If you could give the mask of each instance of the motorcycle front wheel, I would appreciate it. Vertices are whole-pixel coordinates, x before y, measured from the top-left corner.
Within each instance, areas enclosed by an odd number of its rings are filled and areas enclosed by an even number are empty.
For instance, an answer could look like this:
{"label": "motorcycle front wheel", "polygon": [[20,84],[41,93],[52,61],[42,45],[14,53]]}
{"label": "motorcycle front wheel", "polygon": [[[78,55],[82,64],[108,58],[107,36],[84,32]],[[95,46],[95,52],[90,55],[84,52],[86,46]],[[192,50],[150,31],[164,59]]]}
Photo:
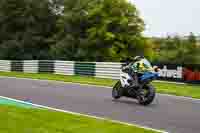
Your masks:
{"label": "motorcycle front wheel", "polygon": [[114,86],[112,90],[112,96],[114,99],[118,99],[121,98],[122,94],[122,88],[121,90],[122,85],[121,87],[121,83],[119,80]]}
{"label": "motorcycle front wheel", "polygon": [[154,99],[156,94],[155,89],[151,84],[149,84],[145,85],[141,90],[140,88],[140,95],[138,95],[137,99],[139,103],[139,104],[147,106],[145,105],[148,105],[152,103]]}

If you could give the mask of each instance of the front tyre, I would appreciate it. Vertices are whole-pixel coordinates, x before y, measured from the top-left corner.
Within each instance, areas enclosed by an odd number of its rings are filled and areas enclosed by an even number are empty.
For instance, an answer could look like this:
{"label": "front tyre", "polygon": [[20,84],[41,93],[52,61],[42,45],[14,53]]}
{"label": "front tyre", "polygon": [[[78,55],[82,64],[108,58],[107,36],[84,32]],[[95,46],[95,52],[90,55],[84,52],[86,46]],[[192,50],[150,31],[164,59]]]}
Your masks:
{"label": "front tyre", "polygon": [[139,104],[144,105],[146,105],[144,106],[148,105],[152,103],[154,99],[156,94],[155,89],[152,85],[148,84],[144,86],[143,89],[140,90],[140,94],[137,99],[138,99]]}
{"label": "front tyre", "polygon": [[121,83],[119,80],[114,86],[112,90],[112,97],[115,99],[119,99],[122,95],[122,91],[121,87],[122,89]]}

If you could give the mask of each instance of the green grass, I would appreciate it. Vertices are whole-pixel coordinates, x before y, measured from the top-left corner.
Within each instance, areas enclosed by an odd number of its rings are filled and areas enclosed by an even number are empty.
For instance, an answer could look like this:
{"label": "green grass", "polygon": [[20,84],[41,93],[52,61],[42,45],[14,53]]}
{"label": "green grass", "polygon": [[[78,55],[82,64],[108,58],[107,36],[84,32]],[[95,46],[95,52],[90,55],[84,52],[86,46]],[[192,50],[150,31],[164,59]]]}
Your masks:
{"label": "green grass", "polygon": [[200,85],[182,84],[184,85],[182,85],[173,83],[161,83],[156,82],[152,83],[154,84],[157,90],[157,92],[165,94],[169,94],[179,96],[183,96],[195,98],[200,99]]}
{"label": "green grass", "polygon": [[0,108],[0,132],[3,133],[156,133],[156,132],[132,126],[129,126],[111,122],[107,120],[99,120],[91,118],[64,113],[40,109],[30,109],[19,107],[1,105]]}
{"label": "green grass", "polygon": [[[50,74],[34,74],[15,72],[0,72],[0,75],[3,76],[15,77],[26,78],[39,79],[54,80],[68,82],[80,83],[85,84],[99,85],[106,86],[113,86],[116,82],[116,80],[108,79],[104,79],[91,77],[85,76],[69,76]],[[185,84],[183,85],[171,83],[161,83],[155,82],[152,84],[154,84],[156,88],[158,93],[170,94],[180,96],[184,96],[189,97],[196,98],[200,99],[200,86],[198,85],[193,85]]]}
{"label": "green grass", "polygon": [[13,72],[0,72],[0,76],[16,77],[23,78],[41,79],[46,80],[54,80],[59,81],[70,82],[86,84],[99,85],[108,86],[112,86],[114,85],[116,81],[111,79],[106,79],[96,78],[89,76],[68,76],[62,75],[48,74],[42,73],[44,74],[33,74],[29,73]]}

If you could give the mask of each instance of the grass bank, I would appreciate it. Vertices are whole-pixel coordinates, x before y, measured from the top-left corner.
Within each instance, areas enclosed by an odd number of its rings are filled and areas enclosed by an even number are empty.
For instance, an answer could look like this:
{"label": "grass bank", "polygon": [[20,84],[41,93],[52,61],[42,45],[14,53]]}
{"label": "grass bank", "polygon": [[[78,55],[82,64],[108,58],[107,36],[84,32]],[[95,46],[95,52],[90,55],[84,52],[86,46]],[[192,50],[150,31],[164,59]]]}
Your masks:
{"label": "grass bank", "polygon": [[111,122],[106,120],[99,120],[91,118],[64,113],[40,109],[30,109],[20,107],[10,106],[1,105],[0,108],[0,129],[1,133],[129,133],[133,132],[138,133],[156,133],[156,132],[133,126],[129,126]]}
{"label": "grass bank", "polygon": [[[92,77],[84,76],[69,76],[50,74],[32,74],[28,73],[12,72],[0,72],[0,76],[16,77],[23,78],[41,79],[44,80],[54,80],[58,81],[71,82],[84,84],[88,84],[106,86],[113,86],[116,82],[116,80],[108,79],[104,79]],[[184,96],[189,97],[196,98],[200,99],[200,86],[198,85],[181,84],[169,83],[163,83],[153,82],[153,84],[156,88],[158,93],[169,94],[180,96]]]}

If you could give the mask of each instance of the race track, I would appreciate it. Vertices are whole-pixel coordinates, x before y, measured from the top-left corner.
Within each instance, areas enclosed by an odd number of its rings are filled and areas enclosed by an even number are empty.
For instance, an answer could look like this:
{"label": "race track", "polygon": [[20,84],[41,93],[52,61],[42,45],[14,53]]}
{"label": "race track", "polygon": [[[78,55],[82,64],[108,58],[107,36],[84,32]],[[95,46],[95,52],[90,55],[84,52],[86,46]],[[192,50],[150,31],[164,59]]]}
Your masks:
{"label": "race track", "polygon": [[200,101],[196,100],[192,100],[174,97],[161,95],[157,95],[157,97],[153,104],[147,107],[142,106],[137,104],[137,102],[131,99],[123,98],[119,100],[113,100],[111,96],[111,89],[107,88],[65,83],[60,83],[52,81],[43,81],[24,79],[20,79],[0,77],[0,95],[20,100],[30,99],[33,103],[52,107],[75,112],[103,117],[115,120],[119,120],[125,122],[133,123],[153,128],[167,131],[171,133],[200,133]]}

